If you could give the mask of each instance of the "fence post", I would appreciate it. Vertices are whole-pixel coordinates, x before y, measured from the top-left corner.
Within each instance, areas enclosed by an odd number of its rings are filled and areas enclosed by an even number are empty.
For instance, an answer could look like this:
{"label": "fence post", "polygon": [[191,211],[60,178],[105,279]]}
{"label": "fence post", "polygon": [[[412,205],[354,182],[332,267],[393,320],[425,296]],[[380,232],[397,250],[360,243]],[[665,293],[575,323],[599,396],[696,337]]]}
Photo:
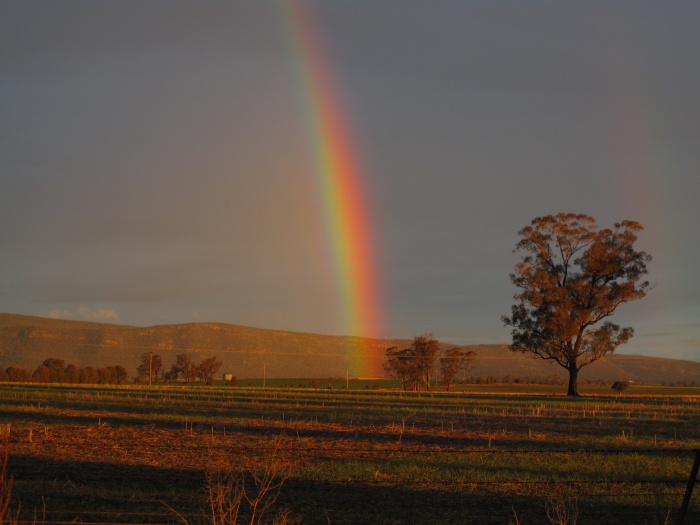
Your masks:
{"label": "fence post", "polygon": [[688,483],[685,495],[682,504],[678,521],[678,525],[683,525],[687,509],[689,505],[695,483],[697,479],[698,473],[700,466],[700,450],[696,450],[695,458]]}

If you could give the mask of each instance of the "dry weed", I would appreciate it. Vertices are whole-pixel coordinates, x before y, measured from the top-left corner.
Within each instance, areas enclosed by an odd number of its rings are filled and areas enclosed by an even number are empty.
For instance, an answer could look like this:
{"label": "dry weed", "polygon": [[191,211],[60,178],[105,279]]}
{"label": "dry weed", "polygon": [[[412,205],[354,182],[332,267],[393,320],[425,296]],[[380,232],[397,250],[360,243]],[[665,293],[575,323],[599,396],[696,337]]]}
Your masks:
{"label": "dry weed", "polygon": [[11,515],[10,504],[12,494],[13,476],[7,472],[7,467],[9,456],[9,445],[10,429],[8,424],[6,429],[0,430],[1,437],[0,438],[0,525],[10,524],[14,521]]}
{"label": "dry weed", "polygon": [[[224,462],[220,461],[208,468],[206,473],[205,490],[208,508],[205,522],[211,525],[260,525],[265,524],[264,517],[277,501],[283,485],[291,473],[291,465],[279,456],[280,440],[274,444],[271,452],[255,463],[247,459],[239,460],[246,464],[235,467],[235,459],[231,454]],[[281,509],[270,523],[274,525],[295,525],[300,521],[296,518],[292,517],[288,509]],[[172,509],[186,525],[188,521],[180,514]]]}
{"label": "dry weed", "polygon": [[552,525],[576,525],[578,518],[578,503],[576,498],[566,495],[560,487],[555,486],[553,491],[545,503],[545,508],[547,517]]}
{"label": "dry weed", "polygon": [[509,520],[508,525],[521,525],[521,520],[518,516],[514,506],[512,507],[513,515],[514,515],[513,519]]}

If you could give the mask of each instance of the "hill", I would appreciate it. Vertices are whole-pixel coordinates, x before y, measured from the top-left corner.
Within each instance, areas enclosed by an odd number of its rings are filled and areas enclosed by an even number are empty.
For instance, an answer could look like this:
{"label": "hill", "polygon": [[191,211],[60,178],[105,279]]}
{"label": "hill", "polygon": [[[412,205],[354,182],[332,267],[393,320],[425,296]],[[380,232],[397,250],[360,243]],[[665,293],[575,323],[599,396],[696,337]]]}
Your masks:
{"label": "hill", "polygon": [[[390,346],[407,347],[411,340],[367,339],[263,329],[220,323],[197,323],[143,327],[44,318],[12,314],[0,314],[0,367],[19,366],[32,370],[48,357],[56,357],[79,367],[121,365],[133,376],[143,353],[151,351],[161,355],[167,369],[173,363],[176,355],[186,351],[191,353],[196,361],[214,356],[223,362],[222,372],[230,372],[240,378],[262,377],[264,365],[267,377],[316,378],[343,377],[352,367],[347,350],[362,345],[381,355]],[[626,379],[649,384],[682,381],[700,381],[700,363],[696,362],[643,356],[612,355],[583,369],[581,379],[613,381],[620,374]],[[477,353],[477,358],[467,374],[474,377],[491,376],[498,378],[508,375],[526,377],[564,376],[564,371],[554,364],[509,351],[506,345],[475,345],[467,347]]]}

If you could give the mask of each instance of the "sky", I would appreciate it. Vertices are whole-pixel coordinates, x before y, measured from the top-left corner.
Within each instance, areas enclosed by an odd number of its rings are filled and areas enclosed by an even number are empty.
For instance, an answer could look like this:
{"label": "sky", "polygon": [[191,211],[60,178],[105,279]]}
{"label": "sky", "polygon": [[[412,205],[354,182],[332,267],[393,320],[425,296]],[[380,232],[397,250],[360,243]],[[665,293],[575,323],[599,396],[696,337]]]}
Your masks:
{"label": "sky", "polygon": [[[194,322],[222,322],[274,329],[351,336],[346,312],[353,281],[341,273],[333,245],[342,243],[319,166],[320,140],[335,124],[356,167],[349,176],[359,185],[362,206],[352,208],[367,224],[365,238],[354,245],[373,276],[372,306],[357,297],[358,307],[372,310],[374,336],[406,339],[426,332],[453,344],[509,343],[510,331],[500,320],[510,310],[516,290],[508,279],[517,261],[518,231],[536,217],[561,212],[587,213],[603,228],[627,219],[644,225],[636,247],[653,255],[648,278],[656,285],[644,300],[621,306],[612,320],[635,328],[635,337],[618,352],[700,360],[699,194],[700,138],[700,3],[648,1],[352,0],[296,1],[72,1],[0,0],[0,312],[145,326]],[[333,95],[334,117],[320,110],[323,93]]]}

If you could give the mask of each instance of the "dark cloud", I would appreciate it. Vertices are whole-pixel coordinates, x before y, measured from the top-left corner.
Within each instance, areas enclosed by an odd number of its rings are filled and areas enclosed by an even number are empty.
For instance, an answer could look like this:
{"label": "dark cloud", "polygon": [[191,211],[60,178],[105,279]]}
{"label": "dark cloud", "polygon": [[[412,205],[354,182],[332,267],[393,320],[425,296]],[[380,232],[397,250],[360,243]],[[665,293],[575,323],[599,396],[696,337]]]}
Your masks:
{"label": "dark cloud", "polygon": [[[328,249],[321,190],[313,172],[312,145],[295,53],[284,11],[277,2],[228,3],[164,1],[46,1],[0,2],[0,244],[2,251],[0,310],[33,314],[114,312],[123,323],[142,325],[200,319],[327,333],[342,332],[342,308]],[[631,217],[647,227],[639,242],[655,256],[650,272],[658,286],[643,303],[620,310],[620,323],[637,326],[637,336],[623,351],[700,358],[696,342],[700,292],[693,266],[700,256],[695,225],[699,223],[695,171],[700,162],[700,68],[696,68],[700,7],[693,3],[586,2],[554,5],[550,2],[519,3],[405,0],[382,2],[310,3],[329,63],[364,170],[380,256],[378,263],[386,304],[386,336],[409,337],[426,331],[453,342],[506,342],[509,334],[498,319],[509,310],[514,291],[508,280],[518,231],[535,216],[562,211],[589,212],[604,226]]]}

